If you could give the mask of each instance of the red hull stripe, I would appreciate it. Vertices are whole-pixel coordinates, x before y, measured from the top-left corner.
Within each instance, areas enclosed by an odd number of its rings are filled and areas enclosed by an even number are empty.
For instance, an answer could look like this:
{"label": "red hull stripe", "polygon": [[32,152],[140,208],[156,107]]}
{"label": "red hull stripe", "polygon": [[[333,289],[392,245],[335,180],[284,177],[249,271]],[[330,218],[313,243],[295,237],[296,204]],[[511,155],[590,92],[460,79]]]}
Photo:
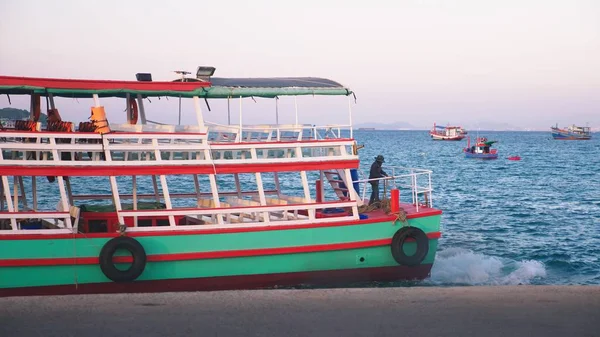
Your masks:
{"label": "red hull stripe", "polygon": [[0,297],[15,296],[59,295],[80,294],[168,292],[185,291],[209,291],[271,288],[277,286],[277,288],[301,285],[325,286],[329,285],[342,286],[356,282],[389,282],[403,280],[420,280],[428,277],[432,266],[431,264],[423,264],[411,267],[400,265],[396,266],[300,272],[229,276],[141,281],[118,283],[114,282],[90,283],[34,287],[8,288],[0,289]]}
{"label": "red hull stripe", "polygon": [[[210,229],[188,230],[172,230],[158,231],[136,232],[128,232],[126,236],[135,237],[176,236],[183,235],[195,235],[224,234],[254,232],[281,230],[287,230],[320,228],[344,226],[360,225],[383,222],[394,221],[397,216],[390,216],[343,222],[337,222],[314,224],[288,225],[277,225],[258,227],[242,227],[238,228],[234,227],[228,228]],[[57,239],[81,239],[104,238],[112,238],[120,235],[116,233],[99,233],[77,234],[0,234],[0,240],[33,240],[38,239],[42,240]],[[407,214],[407,219],[412,219],[433,216],[442,214],[442,211],[437,209],[429,209],[424,212],[422,207],[420,213]]]}
{"label": "red hull stripe", "polygon": [[[50,136],[51,135],[67,135],[71,136],[74,134],[72,132],[50,131],[45,130],[37,131],[13,130],[10,130],[1,130],[0,134],[7,137],[13,137],[12,133],[19,133],[17,134],[29,133],[37,136],[41,134]],[[148,132],[144,131],[143,134],[144,136],[165,135],[171,136],[174,134],[170,132]],[[118,136],[123,135],[135,135],[139,136],[141,133],[133,132],[129,132],[115,131],[110,134]],[[95,132],[82,132],[78,131],[77,134],[80,135],[98,135],[98,139],[101,139],[99,134]],[[193,135],[197,135],[199,136],[206,135],[206,133],[185,132],[185,136]],[[241,144],[239,143],[233,143],[236,144]]]}
{"label": "red hull stripe", "polygon": [[[391,244],[392,239],[380,239],[375,240],[356,242],[302,246],[290,247],[238,250],[186,253],[166,254],[147,255],[147,262],[153,262],[182,261],[191,260],[246,257],[290,254],[320,252],[375,247],[389,245]],[[0,260],[0,267],[20,267],[43,266],[74,265],[90,265],[99,264],[99,257],[82,257],[80,258],[45,258],[23,259],[8,259]],[[112,260],[117,263],[132,263],[132,257],[116,257]],[[441,237],[441,232],[432,232],[427,234],[428,239],[437,239]]]}
{"label": "red hull stripe", "polygon": [[7,176],[130,176],[133,171],[137,176],[146,175],[168,175],[191,174],[223,174],[244,173],[267,172],[308,171],[351,168],[358,168],[359,160],[337,160],[335,161],[320,161],[297,163],[299,162],[287,163],[266,163],[218,165],[180,165],[149,166],[147,165],[141,166],[63,166],[46,166],[4,165],[0,166],[0,175]]}
{"label": "red hull stripe", "polygon": [[12,77],[14,76],[0,76],[0,86],[26,86],[59,89],[90,90],[107,90],[122,89],[146,91],[193,91],[202,87],[210,87],[210,82],[155,82],[133,81],[97,80],[68,79],[46,78]]}

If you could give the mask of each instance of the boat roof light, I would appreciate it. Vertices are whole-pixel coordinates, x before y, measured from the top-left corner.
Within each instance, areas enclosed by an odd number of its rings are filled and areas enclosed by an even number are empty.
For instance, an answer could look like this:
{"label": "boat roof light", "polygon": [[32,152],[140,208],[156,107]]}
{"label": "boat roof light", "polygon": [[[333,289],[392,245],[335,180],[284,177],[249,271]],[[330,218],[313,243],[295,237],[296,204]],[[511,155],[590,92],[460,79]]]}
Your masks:
{"label": "boat roof light", "polygon": [[210,78],[214,73],[216,69],[215,67],[207,66],[198,66],[196,73],[196,78],[199,79],[203,80],[208,81]]}
{"label": "boat roof light", "polygon": [[137,81],[146,81],[150,82],[152,81],[152,77],[151,73],[137,73],[136,76]]}

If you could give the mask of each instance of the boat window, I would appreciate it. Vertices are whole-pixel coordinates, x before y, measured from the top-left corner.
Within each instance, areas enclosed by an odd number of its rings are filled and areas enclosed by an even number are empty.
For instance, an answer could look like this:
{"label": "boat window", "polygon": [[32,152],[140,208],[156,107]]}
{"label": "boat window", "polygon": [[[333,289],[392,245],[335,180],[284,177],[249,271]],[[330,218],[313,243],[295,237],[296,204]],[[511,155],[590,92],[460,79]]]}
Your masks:
{"label": "boat window", "polygon": [[150,219],[138,219],[138,227],[151,227],[152,225],[152,220]]}
{"label": "boat window", "polygon": [[108,231],[107,226],[107,220],[90,220],[88,223],[88,233],[105,233]]}
{"label": "boat window", "polygon": [[169,226],[169,220],[167,219],[157,219],[156,222],[156,226]]}

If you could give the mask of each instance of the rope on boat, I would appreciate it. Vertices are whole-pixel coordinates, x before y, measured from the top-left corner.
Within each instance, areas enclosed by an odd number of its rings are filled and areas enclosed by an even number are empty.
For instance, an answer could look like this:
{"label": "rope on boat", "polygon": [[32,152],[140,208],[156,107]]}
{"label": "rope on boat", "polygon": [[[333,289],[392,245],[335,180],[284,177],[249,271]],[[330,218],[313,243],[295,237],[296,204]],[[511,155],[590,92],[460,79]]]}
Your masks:
{"label": "rope on boat", "polygon": [[399,207],[399,212],[391,213],[390,201],[386,198],[383,200],[379,201],[369,205],[363,205],[358,208],[359,213],[368,213],[374,211],[378,209],[382,209],[386,214],[391,215],[389,214],[396,215],[396,219],[394,221],[394,226],[397,221],[399,221],[404,225],[408,225],[406,211],[401,207]]}

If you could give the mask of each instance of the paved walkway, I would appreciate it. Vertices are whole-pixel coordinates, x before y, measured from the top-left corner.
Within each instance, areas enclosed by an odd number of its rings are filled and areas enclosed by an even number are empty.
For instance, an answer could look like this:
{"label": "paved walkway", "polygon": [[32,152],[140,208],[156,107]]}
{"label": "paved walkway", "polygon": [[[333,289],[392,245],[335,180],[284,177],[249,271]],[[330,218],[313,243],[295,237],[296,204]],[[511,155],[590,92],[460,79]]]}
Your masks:
{"label": "paved walkway", "polygon": [[227,337],[240,336],[344,336],[462,336],[508,337],[523,336],[600,336],[600,286],[511,286],[507,287],[463,287],[441,288],[428,287],[306,290],[275,290],[148,294],[93,295],[44,297],[0,298],[0,337],[16,336],[101,336],[105,337],[122,336],[223,336]]}

